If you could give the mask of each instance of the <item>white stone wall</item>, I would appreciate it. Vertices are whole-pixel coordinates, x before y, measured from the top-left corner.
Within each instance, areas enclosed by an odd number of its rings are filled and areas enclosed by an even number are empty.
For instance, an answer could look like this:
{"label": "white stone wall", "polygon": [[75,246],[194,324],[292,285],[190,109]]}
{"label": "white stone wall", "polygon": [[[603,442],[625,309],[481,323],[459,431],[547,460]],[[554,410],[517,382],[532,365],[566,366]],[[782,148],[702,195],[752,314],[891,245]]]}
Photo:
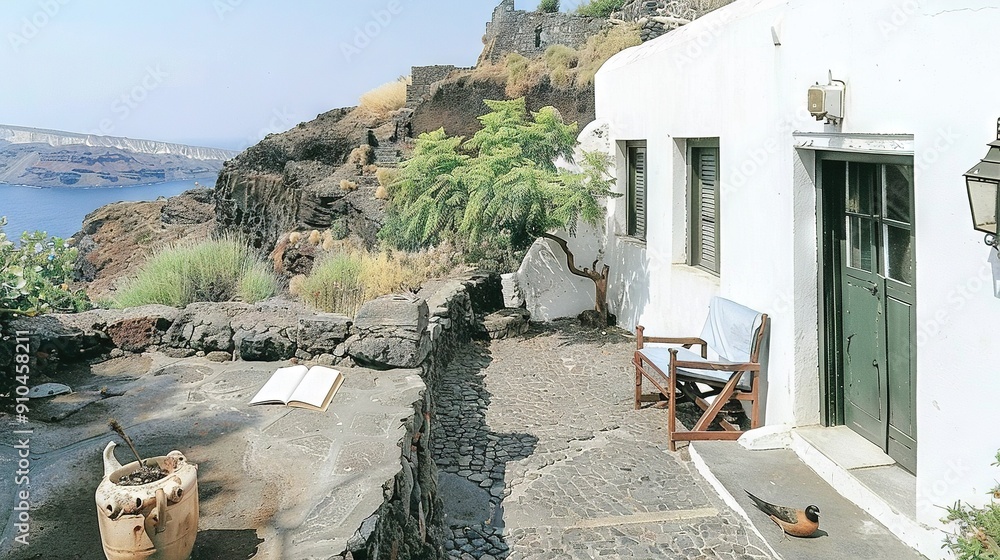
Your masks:
{"label": "white stone wall", "polygon": [[[610,122],[612,141],[647,140],[650,221],[645,245],[623,238],[624,199],[611,202],[606,251],[614,275],[610,300],[624,327],[645,324],[648,333],[699,333],[709,298],[717,293],[773,315],[765,422],[807,425],[819,422],[819,360],[817,350],[817,250],[813,152],[794,148],[793,131],[914,135],[918,338],[918,520],[935,525],[943,512],[936,507],[959,499],[982,504],[998,473],[989,466],[1000,442],[991,426],[1000,387],[1000,350],[993,327],[1000,325],[1000,302],[995,294],[996,260],[973,229],[962,174],[982,158],[1000,117],[999,51],[992,49],[1000,24],[1000,6],[985,0],[917,0],[850,2],[843,0],[740,0],[664,36],[619,54],[597,74],[597,116]],[[720,137],[721,179],[721,274],[716,277],[686,266],[685,138]],[[842,129],[816,122],[805,112],[807,87],[817,82],[826,83],[828,70],[847,83],[847,113]]]}

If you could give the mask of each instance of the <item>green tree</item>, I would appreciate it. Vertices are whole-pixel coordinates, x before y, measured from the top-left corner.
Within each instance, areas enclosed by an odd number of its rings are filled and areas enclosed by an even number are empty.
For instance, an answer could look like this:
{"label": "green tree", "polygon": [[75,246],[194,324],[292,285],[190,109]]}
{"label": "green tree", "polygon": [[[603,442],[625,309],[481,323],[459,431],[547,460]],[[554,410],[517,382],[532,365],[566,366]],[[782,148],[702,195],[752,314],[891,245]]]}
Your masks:
{"label": "green tree", "polygon": [[569,272],[595,282],[595,309],[605,321],[607,317],[606,293],[609,266],[599,268],[596,260],[591,268],[578,268],[566,240],[552,232],[562,228],[574,236],[580,220],[598,227],[604,215],[602,200],[619,195],[611,191],[612,180],[608,173],[609,156],[598,153],[585,154],[580,173],[557,170],[554,161],[559,157],[572,160],[577,130],[576,124],[565,124],[556,109],[547,107],[529,115],[523,98],[510,101],[485,101],[491,112],[480,117],[482,128],[466,142],[446,136],[443,130],[421,135],[412,158],[404,164],[400,178],[390,187],[391,197],[386,226],[381,233],[383,239],[396,247],[411,249],[428,246],[449,237],[464,247],[506,247],[519,252],[526,250],[539,237],[551,239],[565,251]]}
{"label": "green tree", "polygon": [[48,312],[74,312],[89,308],[89,301],[83,291],[72,291],[68,285],[72,278],[77,251],[64,240],[57,237],[50,238],[43,232],[23,233],[17,246],[1,229],[6,225],[6,218],[0,218],[0,319],[6,319],[12,316],[33,316]]}
{"label": "green tree", "polygon": [[591,0],[580,5],[577,9],[577,13],[580,15],[595,17],[609,17],[612,13],[621,9],[625,4],[627,0]]}
{"label": "green tree", "polygon": [[560,10],[560,0],[541,0],[538,9],[539,12],[548,13],[554,13]]}

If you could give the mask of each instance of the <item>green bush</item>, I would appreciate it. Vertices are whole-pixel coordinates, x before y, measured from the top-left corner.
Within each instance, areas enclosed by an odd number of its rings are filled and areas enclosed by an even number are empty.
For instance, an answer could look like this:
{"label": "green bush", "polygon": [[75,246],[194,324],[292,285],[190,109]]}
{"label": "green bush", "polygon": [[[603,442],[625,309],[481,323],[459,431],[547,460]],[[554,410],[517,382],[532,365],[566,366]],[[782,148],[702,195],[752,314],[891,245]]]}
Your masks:
{"label": "green bush", "polygon": [[577,13],[580,15],[595,17],[609,17],[613,12],[621,9],[627,0],[591,0],[577,7]]}
{"label": "green bush", "polygon": [[539,12],[548,13],[557,13],[560,9],[560,0],[541,0],[538,9]]}
{"label": "green bush", "polygon": [[[1000,560],[1000,504],[995,500],[1000,499],[1000,484],[990,492],[994,499],[984,507],[975,507],[958,502],[954,506],[946,508],[947,515],[942,521],[948,523],[955,523],[958,533],[947,535],[944,546],[952,551],[958,560]],[[1000,466],[1000,452],[998,452],[993,466]]]}
{"label": "green bush", "polygon": [[0,319],[18,315],[33,316],[48,312],[72,312],[85,310],[91,306],[84,291],[72,291],[68,286],[73,274],[73,268],[78,252],[65,240],[55,237],[49,238],[44,232],[22,233],[19,246],[9,240],[3,230],[7,218],[0,218]]}
{"label": "green bush", "polygon": [[277,291],[277,280],[262,260],[254,254],[244,239],[227,237],[196,243],[183,243],[171,246],[156,253],[142,266],[136,276],[126,281],[110,303],[112,307],[124,308],[150,304],[159,304],[181,307],[197,301],[225,301],[238,300],[251,303],[270,297]]}

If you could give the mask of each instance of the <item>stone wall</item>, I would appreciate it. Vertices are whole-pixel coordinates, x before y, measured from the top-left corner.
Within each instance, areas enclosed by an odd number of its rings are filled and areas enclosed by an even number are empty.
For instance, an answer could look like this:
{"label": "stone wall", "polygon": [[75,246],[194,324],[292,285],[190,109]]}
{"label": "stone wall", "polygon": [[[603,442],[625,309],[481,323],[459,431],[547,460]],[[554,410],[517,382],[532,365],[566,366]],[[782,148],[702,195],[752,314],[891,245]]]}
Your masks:
{"label": "stone wall", "polygon": [[562,12],[552,13],[531,12],[515,9],[514,0],[505,0],[494,9],[491,22],[487,24],[484,40],[485,47],[479,62],[498,62],[510,53],[517,53],[530,58],[543,54],[548,47],[555,44],[560,44],[575,48],[581,47],[589,37],[606,28],[610,23],[605,19],[579,16]]}
{"label": "stone wall", "polygon": [[631,22],[638,22],[641,26],[641,37],[644,42],[660,36],[714,10],[730,3],[734,0],[633,0],[624,6],[621,11],[612,14],[613,18]]}
{"label": "stone wall", "polygon": [[411,82],[407,89],[406,107],[410,108],[415,108],[430,93],[432,84],[445,78],[457,68],[452,65],[436,65],[434,66],[415,66],[411,68]]}
{"label": "stone wall", "polygon": [[342,559],[355,557],[408,559],[443,558],[443,507],[437,491],[437,468],[432,457],[434,427],[433,394],[443,371],[459,346],[486,335],[483,318],[504,306],[499,275],[472,274],[464,277],[428,283],[418,294],[386,296],[366,303],[354,319],[342,315],[314,312],[300,303],[276,299],[254,304],[233,302],[192,304],[183,309],[154,305],[124,310],[95,310],[77,314],[16,319],[9,329],[30,331],[36,358],[32,371],[39,378],[45,375],[57,382],[65,365],[154,350],[175,357],[202,356],[215,361],[241,360],[280,361],[291,359],[323,364],[362,365],[381,370],[419,368],[427,388],[413,405],[413,416],[403,420],[407,432],[402,440],[399,472],[382,486],[383,504],[357,531],[345,550],[330,556]]}

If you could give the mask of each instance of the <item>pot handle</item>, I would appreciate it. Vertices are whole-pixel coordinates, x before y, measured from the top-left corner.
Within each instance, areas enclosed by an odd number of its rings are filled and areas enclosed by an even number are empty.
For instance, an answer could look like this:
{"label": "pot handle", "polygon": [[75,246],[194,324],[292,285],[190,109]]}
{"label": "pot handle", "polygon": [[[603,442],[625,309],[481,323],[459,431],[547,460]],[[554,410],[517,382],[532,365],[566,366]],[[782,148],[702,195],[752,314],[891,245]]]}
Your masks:
{"label": "pot handle", "polygon": [[156,535],[166,530],[166,513],[167,501],[165,492],[163,488],[158,488],[155,495],[156,505],[154,523]]}
{"label": "pot handle", "polygon": [[103,452],[104,472],[104,477],[108,477],[115,471],[121,468],[122,466],[116,458],[114,454],[114,451],[116,447],[116,443],[112,441],[108,443]]}

